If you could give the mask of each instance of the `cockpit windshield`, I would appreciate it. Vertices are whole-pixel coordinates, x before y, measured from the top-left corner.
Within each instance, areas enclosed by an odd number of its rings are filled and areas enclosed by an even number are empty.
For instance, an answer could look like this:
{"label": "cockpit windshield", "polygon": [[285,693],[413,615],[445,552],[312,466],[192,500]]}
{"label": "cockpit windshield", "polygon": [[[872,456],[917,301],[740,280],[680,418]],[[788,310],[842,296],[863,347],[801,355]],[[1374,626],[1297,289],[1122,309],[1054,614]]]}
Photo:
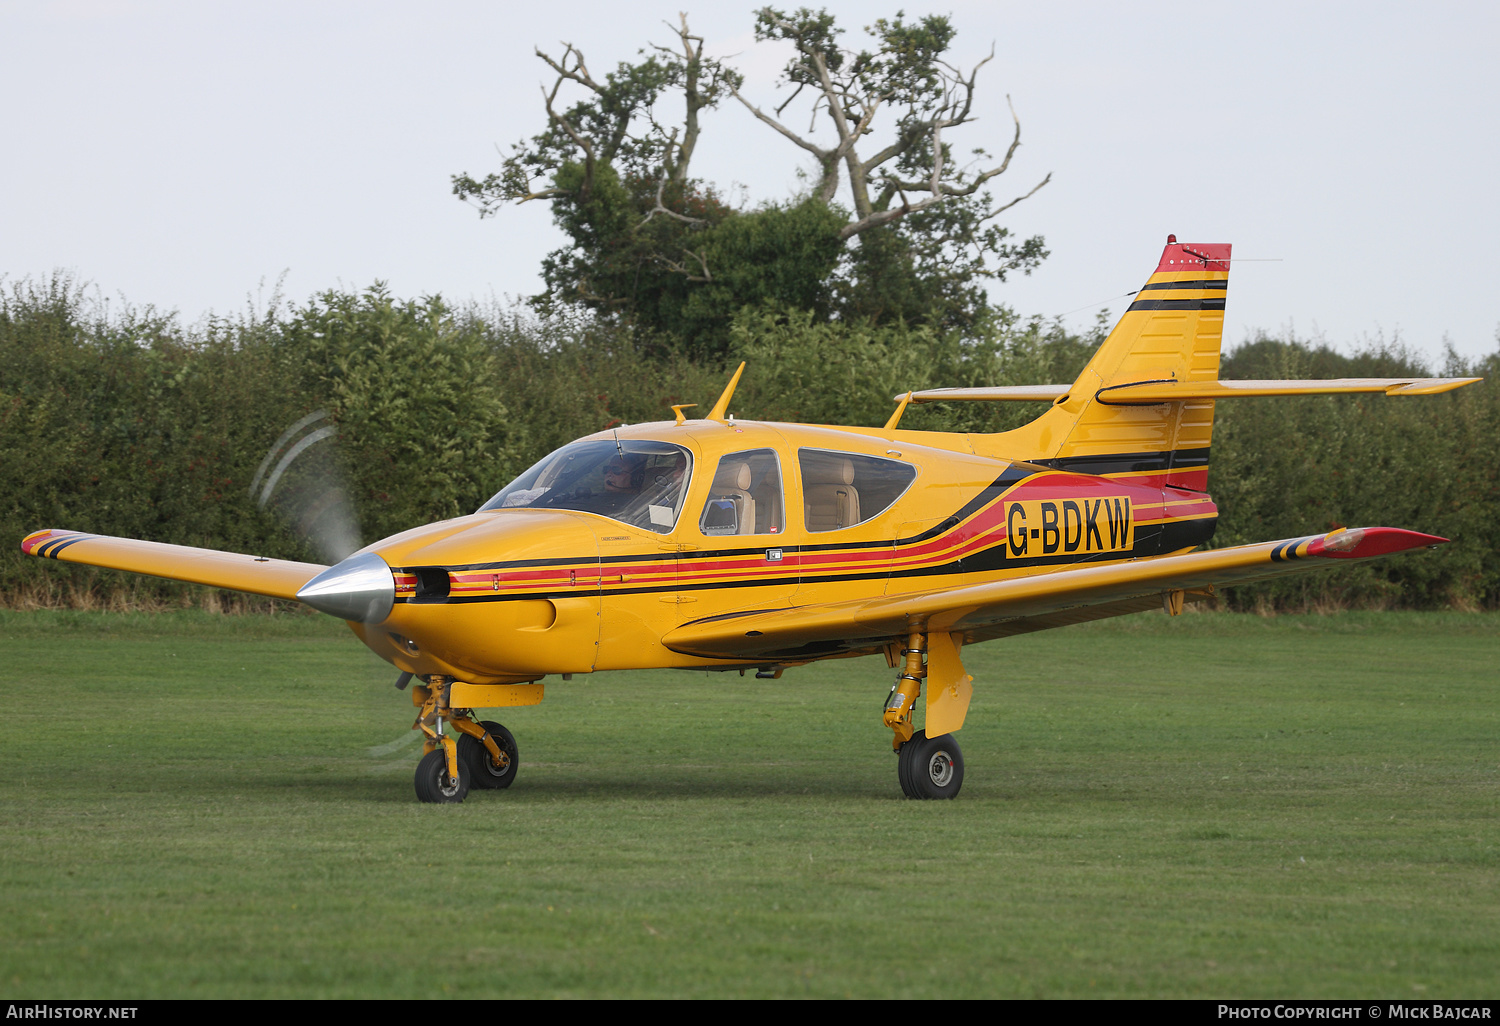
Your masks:
{"label": "cockpit windshield", "polygon": [[544,458],[482,505],[481,511],[511,508],[560,509],[596,513],[658,534],[672,530],[684,500],[693,460],[687,448],[660,441],[607,439],[573,442]]}

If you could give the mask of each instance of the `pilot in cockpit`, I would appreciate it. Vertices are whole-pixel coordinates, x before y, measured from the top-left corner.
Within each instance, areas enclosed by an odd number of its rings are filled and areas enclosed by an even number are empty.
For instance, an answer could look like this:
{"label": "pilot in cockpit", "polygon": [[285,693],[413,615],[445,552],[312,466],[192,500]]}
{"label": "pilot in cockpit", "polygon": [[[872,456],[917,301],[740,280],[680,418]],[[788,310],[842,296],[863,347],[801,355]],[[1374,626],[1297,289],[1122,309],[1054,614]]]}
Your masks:
{"label": "pilot in cockpit", "polygon": [[610,459],[604,470],[603,477],[606,492],[621,495],[633,496],[640,492],[644,479],[646,467],[646,458],[638,454],[620,454]]}

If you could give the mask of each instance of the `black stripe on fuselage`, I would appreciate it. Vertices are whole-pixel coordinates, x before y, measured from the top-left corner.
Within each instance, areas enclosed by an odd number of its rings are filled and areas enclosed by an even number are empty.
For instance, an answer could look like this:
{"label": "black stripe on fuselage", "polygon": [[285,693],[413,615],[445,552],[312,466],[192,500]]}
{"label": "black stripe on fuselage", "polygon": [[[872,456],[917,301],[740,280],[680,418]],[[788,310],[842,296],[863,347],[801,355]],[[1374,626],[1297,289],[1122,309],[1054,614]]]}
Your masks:
{"label": "black stripe on fuselage", "polygon": [[1147,472],[1161,472],[1205,467],[1209,464],[1210,447],[1188,449],[1065,457],[1033,461],[1048,468],[1093,476],[1107,476],[1113,474]]}
{"label": "black stripe on fuselage", "polygon": [[1100,552],[1080,555],[1063,552],[1027,558],[1010,557],[1006,540],[960,559],[930,566],[896,570],[883,567],[861,571],[727,581],[670,582],[645,587],[627,588],[568,588],[534,592],[502,592],[452,596],[444,602],[416,602],[413,596],[397,600],[406,604],[464,604],[572,597],[589,597],[756,588],[795,587],[803,585],[853,581],[945,577],[998,570],[1050,566],[1059,568],[1090,563],[1105,563],[1153,556],[1203,544],[1214,535],[1217,516],[1145,525],[1137,528],[1131,551]]}

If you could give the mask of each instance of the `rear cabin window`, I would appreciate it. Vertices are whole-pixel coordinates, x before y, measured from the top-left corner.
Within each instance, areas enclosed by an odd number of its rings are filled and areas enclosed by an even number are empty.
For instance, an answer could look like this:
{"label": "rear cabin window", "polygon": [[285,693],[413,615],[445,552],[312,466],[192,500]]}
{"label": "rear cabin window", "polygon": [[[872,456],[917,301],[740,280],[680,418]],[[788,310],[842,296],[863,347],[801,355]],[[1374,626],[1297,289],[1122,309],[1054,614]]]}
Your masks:
{"label": "rear cabin window", "polygon": [[778,458],[773,449],[758,449],[726,455],[719,462],[700,520],[701,534],[713,536],[781,534],[784,529],[784,511],[782,481]]}
{"label": "rear cabin window", "polygon": [[916,475],[916,468],[909,464],[884,458],[816,449],[800,449],[799,462],[802,475],[805,525],[809,532],[828,532],[854,526],[878,516],[891,506],[910,486]]}

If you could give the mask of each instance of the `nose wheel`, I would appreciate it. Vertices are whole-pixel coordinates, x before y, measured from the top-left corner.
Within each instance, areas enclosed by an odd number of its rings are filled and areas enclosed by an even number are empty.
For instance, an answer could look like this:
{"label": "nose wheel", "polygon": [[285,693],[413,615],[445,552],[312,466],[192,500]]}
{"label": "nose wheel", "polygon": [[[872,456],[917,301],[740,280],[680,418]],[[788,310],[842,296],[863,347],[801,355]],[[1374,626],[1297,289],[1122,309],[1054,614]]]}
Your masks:
{"label": "nose wheel", "polygon": [[482,789],[501,789],[509,787],[515,777],[518,766],[518,749],[513,735],[507,728],[495,721],[479,721],[478,725],[493,742],[498,751],[492,755],[483,739],[466,733],[458,740],[458,759],[468,767],[472,786]]}
{"label": "nose wheel", "polygon": [[418,764],[415,776],[415,789],[418,800],[427,803],[461,803],[466,798],[470,788],[470,769],[463,761],[458,762],[458,774],[456,778],[451,775],[446,749],[440,747],[424,755]]}

